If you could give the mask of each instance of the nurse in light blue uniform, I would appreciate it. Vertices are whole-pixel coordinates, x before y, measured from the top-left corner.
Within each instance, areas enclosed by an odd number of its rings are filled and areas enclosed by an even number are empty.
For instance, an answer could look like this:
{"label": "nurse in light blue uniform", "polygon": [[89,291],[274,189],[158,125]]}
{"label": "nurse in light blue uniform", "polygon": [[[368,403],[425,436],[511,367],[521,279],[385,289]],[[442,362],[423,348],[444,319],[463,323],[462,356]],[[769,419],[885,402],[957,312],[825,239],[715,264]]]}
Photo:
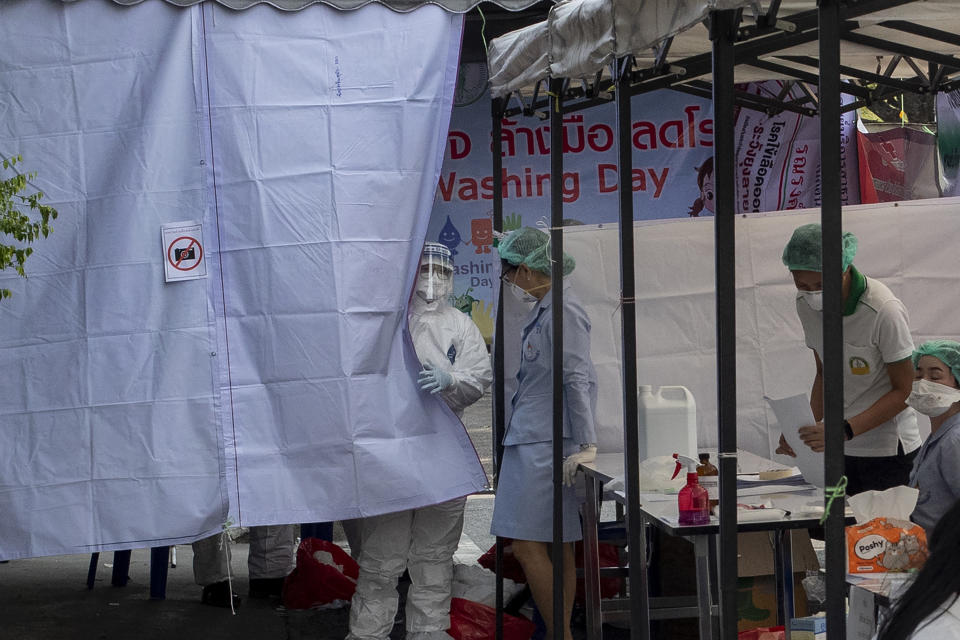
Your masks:
{"label": "nurse in light blue uniform", "polygon": [[[494,535],[513,538],[513,553],[523,567],[535,601],[547,625],[549,638],[570,638],[569,622],[575,589],[575,569],[573,542],[582,538],[576,494],[572,485],[579,464],[592,461],[596,455],[595,411],[597,398],[597,378],[590,356],[590,321],[569,283],[563,282],[564,349],[563,353],[563,447],[565,458],[563,471],[564,611],[565,628],[561,635],[552,631],[553,571],[548,545],[553,539],[553,486],[552,465],[553,411],[552,350],[553,338],[549,235],[527,226],[508,235],[498,247],[502,259],[505,293],[533,306],[521,332],[522,358],[517,378],[518,386],[512,401],[513,412],[505,433],[503,454],[491,530]],[[563,271],[566,276],[574,267],[574,260],[565,254]]]}

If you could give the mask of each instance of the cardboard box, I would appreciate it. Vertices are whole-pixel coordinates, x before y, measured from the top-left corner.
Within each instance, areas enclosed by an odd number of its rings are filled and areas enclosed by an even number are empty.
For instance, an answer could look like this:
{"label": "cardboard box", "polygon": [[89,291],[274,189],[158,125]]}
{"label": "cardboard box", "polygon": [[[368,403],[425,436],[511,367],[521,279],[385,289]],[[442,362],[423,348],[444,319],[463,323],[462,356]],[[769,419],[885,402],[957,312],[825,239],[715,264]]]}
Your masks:
{"label": "cardboard box", "polygon": [[[777,601],[772,533],[764,532],[738,533],[738,631],[774,626],[777,620]],[[805,616],[807,612],[807,598],[801,582],[807,571],[819,569],[819,562],[806,530],[791,531],[791,541],[793,553],[794,585],[794,610],[796,616]]]}
{"label": "cardboard box", "polygon": [[[777,600],[775,586],[772,537],[766,532],[738,534],[738,631],[746,631],[757,628],[771,627],[777,624]],[[653,537],[657,550],[651,571],[653,576],[652,592],[662,596],[688,596],[696,593],[693,547],[688,541],[656,530]],[[795,617],[807,614],[807,600],[801,581],[809,570],[819,570],[819,563],[806,530],[793,531],[792,541],[794,568]],[[695,640],[699,637],[698,620],[692,619],[654,621],[659,637],[675,640]]]}
{"label": "cardboard box", "polygon": [[[738,631],[744,631],[752,629],[777,625],[777,604],[776,583],[774,575],[768,576],[741,577],[737,579],[738,594],[737,592]],[[802,585],[802,574],[794,574],[794,607],[795,613],[802,615],[807,614],[807,601],[805,592]]]}

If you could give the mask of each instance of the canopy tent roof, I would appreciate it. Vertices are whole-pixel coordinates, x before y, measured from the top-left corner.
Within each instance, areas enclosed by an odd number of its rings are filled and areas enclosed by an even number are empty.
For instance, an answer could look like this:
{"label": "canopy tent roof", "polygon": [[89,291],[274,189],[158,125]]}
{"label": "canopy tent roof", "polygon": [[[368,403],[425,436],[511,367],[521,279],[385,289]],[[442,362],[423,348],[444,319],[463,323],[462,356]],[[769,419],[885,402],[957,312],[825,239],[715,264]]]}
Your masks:
{"label": "canopy tent roof", "polygon": [[[749,107],[785,109],[810,114],[816,111],[818,26],[816,0],[562,0],[551,9],[546,20],[492,40],[488,52],[492,94],[496,97],[521,94],[532,100],[527,111],[547,104],[538,83],[550,77],[573,79],[566,84],[565,110],[573,111],[598,101],[609,101],[610,70],[612,62],[629,55],[632,94],[668,87],[709,97],[711,89],[711,42],[706,19],[712,10],[741,9],[743,17],[735,42],[736,82],[782,78],[806,88],[806,99],[787,103],[758,99]],[[890,91],[932,92],[952,90],[960,86],[960,14],[951,0],[863,0],[842,5],[841,60],[844,79],[844,91],[859,99],[847,107],[864,105]],[[865,83],[876,83],[880,90],[864,87]]]}
{"label": "canopy tent roof", "polygon": [[[267,4],[284,11],[297,11],[314,4],[326,4],[340,10],[353,10],[372,3],[379,3],[397,12],[408,12],[426,4],[437,5],[448,11],[456,13],[465,13],[483,2],[495,4],[510,11],[518,11],[536,4],[541,0],[379,0],[212,0],[230,9],[243,10],[257,4]],[[168,3],[179,6],[190,6],[207,0],[164,0]],[[113,0],[116,4],[127,5],[138,4],[144,0]],[[68,3],[77,0],[63,0]]]}

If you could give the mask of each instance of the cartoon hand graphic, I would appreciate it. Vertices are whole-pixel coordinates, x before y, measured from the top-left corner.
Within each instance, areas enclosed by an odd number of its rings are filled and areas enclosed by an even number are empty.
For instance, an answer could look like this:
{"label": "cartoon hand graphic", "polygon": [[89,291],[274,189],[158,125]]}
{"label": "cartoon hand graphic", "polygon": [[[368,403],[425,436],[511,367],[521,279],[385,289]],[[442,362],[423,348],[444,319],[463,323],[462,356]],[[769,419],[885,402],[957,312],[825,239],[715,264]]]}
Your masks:
{"label": "cartoon hand graphic", "polygon": [[516,230],[521,227],[521,215],[514,213],[510,215],[505,217],[503,223],[503,231],[506,232]]}
{"label": "cartoon hand graphic", "polygon": [[492,337],[494,330],[494,318],[493,316],[494,306],[492,302],[488,304],[482,300],[475,300],[472,305],[470,314],[472,319],[479,329],[485,340],[488,344],[492,341]]}

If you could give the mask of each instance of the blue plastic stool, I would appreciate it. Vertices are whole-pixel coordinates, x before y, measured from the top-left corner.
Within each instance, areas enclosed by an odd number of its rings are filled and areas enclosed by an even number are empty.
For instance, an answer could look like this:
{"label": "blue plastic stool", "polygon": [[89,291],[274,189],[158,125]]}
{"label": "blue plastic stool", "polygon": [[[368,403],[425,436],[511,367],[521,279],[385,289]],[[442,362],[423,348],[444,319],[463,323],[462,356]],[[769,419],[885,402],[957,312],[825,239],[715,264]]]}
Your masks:
{"label": "blue plastic stool", "polygon": [[[165,599],[165,593],[168,570],[169,546],[151,548],[150,577],[150,598],[160,600]],[[116,587],[125,587],[129,581],[129,567],[132,550],[119,550],[114,552],[114,560],[111,580],[111,584]],[[88,589],[92,589],[94,585],[97,571],[100,553],[96,552],[91,555],[86,584]]]}

